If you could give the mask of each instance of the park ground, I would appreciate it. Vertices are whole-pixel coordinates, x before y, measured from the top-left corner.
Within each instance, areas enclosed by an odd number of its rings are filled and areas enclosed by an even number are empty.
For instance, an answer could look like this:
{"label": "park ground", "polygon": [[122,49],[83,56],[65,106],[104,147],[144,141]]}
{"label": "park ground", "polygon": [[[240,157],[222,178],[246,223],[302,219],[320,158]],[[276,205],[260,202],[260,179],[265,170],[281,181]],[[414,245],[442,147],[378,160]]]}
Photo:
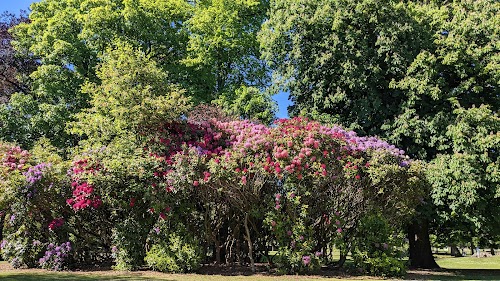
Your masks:
{"label": "park ground", "polygon": [[[72,271],[54,272],[36,269],[12,269],[8,263],[4,262],[0,262],[0,280],[7,281],[47,281],[51,280],[64,281],[62,280],[75,281],[79,280],[88,281],[107,280],[130,281],[144,281],[148,280],[175,281],[179,280],[186,281],[202,280],[213,281],[231,281],[242,280],[246,281],[263,280],[281,281],[282,280],[336,280],[385,280],[380,278],[350,275],[344,272],[336,271],[326,271],[320,275],[308,276],[297,276],[293,275],[277,276],[260,273],[252,274],[247,270],[243,270],[223,268],[205,267],[201,270],[202,274],[167,274],[149,271],[125,272],[119,272],[106,269],[87,271]],[[423,270],[410,270],[404,280],[500,280],[500,255],[482,258],[472,257],[465,257],[457,258],[444,255],[439,255],[436,260],[442,269],[433,271]]]}

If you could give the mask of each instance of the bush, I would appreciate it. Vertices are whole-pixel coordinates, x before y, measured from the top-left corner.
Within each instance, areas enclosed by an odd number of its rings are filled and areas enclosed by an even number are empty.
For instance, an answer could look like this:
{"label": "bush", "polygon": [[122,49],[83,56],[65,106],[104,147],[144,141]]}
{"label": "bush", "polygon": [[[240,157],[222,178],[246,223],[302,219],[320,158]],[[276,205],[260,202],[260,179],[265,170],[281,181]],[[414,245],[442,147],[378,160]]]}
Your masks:
{"label": "bush", "polygon": [[366,256],[365,257],[361,266],[364,272],[377,276],[390,277],[401,277],[406,275],[406,267],[405,262],[397,258],[392,257],[385,253],[377,253],[378,256],[374,256],[370,257]]}
{"label": "bush", "polygon": [[144,221],[149,220],[145,217],[142,222],[138,218],[130,217],[123,219],[113,230],[113,241],[117,250],[115,257],[116,264],[113,269],[120,270],[135,270],[143,265],[145,254],[144,246],[149,229],[150,228],[144,226]]}
{"label": "bush", "polygon": [[368,274],[377,276],[390,277],[400,277],[406,275],[406,265],[400,258],[402,254],[398,249],[401,248],[402,240],[398,235],[394,235],[392,229],[386,220],[380,214],[374,214],[366,216],[362,219],[356,236],[353,240],[352,256],[354,261],[354,266],[358,267]]}
{"label": "bush", "polygon": [[296,251],[287,247],[282,247],[278,252],[274,260],[276,262],[277,270],[278,274],[291,274],[298,273],[300,274],[317,272],[321,267],[321,260],[319,254],[312,254]]}
{"label": "bush", "polygon": [[[29,237],[26,236],[25,227],[21,226],[17,231],[10,233],[5,238],[0,245],[3,259],[11,263],[12,267],[17,268],[24,266],[33,267],[37,266],[38,259],[41,255],[43,250],[41,246],[39,241],[34,241]],[[14,215],[10,215],[11,221],[15,217]]]}
{"label": "bush", "polygon": [[153,245],[151,249],[146,253],[145,261],[149,267],[156,271],[176,273],[193,272],[199,268],[201,260],[201,251],[198,245],[192,241],[175,233],[169,235],[167,241],[163,241],[157,244]]}

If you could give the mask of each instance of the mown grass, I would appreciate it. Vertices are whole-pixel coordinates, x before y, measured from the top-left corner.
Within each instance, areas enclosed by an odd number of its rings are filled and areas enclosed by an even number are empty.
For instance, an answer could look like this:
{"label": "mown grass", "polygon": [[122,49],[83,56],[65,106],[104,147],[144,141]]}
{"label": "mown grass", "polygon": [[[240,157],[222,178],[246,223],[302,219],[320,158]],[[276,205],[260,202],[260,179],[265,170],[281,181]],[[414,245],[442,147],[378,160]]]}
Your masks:
{"label": "mown grass", "polygon": [[500,255],[484,258],[479,258],[472,256],[455,258],[457,257],[440,257],[436,260],[440,266],[440,267],[448,269],[481,269],[500,270]]}
{"label": "mown grass", "polygon": [[[192,281],[196,280],[219,281],[258,281],[313,280],[323,281],[332,280],[368,280],[372,281],[385,279],[363,276],[346,276],[341,273],[333,273],[323,276],[319,275],[315,276],[295,276],[291,275],[281,276],[272,276],[260,273],[254,275],[246,273],[233,273],[237,276],[214,274],[165,274],[148,271],[132,272],[119,272],[107,270],[82,272],[53,272],[41,270],[14,270],[9,267],[6,262],[0,262],[0,280],[9,281],[47,281],[51,280],[60,281],[75,281],[79,280],[88,281],[107,280],[128,281],[144,281],[148,280],[157,281]],[[500,280],[500,256],[484,258],[468,257],[464,257],[458,258],[446,256],[439,256],[436,261],[443,269],[434,271],[414,270],[410,271],[405,280],[496,280]]]}
{"label": "mown grass", "polygon": [[468,257],[453,257],[445,255],[438,255],[436,261],[441,268],[440,270],[430,271],[416,270],[409,273],[406,279],[413,280],[493,280],[500,281],[500,256],[495,256],[486,258]]}

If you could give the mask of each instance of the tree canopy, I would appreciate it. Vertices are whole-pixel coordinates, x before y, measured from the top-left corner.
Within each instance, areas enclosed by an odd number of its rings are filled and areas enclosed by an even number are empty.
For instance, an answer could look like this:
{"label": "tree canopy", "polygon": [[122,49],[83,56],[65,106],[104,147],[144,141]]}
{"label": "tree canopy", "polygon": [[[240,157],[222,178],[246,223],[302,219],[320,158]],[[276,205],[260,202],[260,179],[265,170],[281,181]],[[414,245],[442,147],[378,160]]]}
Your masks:
{"label": "tree canopy", "polygon": [[274,71],[278,88],[289,90],[294,104],[290,110],[293,115],[308,114],[345,125],[362,134],[377,134],[407,149],[410,154],[423,159],[431,159],[440,151],[451,151],[450,138],[446,136],[446,127],[455,120],[454,106],[457,102],[465,108],[486,104],[494,108],[500,108],[499,81],[499,3],[491,0],[442,2],[353,0],[295,1],[277,0],[271,2],[270,18],[264,25],[260,35],[264,54]]}

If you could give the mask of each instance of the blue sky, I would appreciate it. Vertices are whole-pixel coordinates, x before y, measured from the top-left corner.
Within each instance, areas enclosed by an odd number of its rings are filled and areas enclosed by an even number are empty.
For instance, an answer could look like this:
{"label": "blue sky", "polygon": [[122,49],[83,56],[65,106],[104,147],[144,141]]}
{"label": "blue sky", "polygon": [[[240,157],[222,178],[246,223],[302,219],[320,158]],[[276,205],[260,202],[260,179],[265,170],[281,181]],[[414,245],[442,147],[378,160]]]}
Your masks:
{"label": "blue sky", "polygon": [[[15,13],[18,13],[21,9],[25,10],[29,10],[29,5],[34,2],[39,2],[36,0],[0,0],[0,12],[7,11]],[[277,102],[279,109],[277,115],[278,118],[288,118],[287,107],[292,104],[288,99],[288,94],[281,92],[273,97]]]}
{"label": "blue sky", "polygon": [[20,9],[27,10],[29,9],[29,5],[34,2],[38,2],[39,1],[27,0],[0,0],[0,12],[6,11],[18,13]]}

